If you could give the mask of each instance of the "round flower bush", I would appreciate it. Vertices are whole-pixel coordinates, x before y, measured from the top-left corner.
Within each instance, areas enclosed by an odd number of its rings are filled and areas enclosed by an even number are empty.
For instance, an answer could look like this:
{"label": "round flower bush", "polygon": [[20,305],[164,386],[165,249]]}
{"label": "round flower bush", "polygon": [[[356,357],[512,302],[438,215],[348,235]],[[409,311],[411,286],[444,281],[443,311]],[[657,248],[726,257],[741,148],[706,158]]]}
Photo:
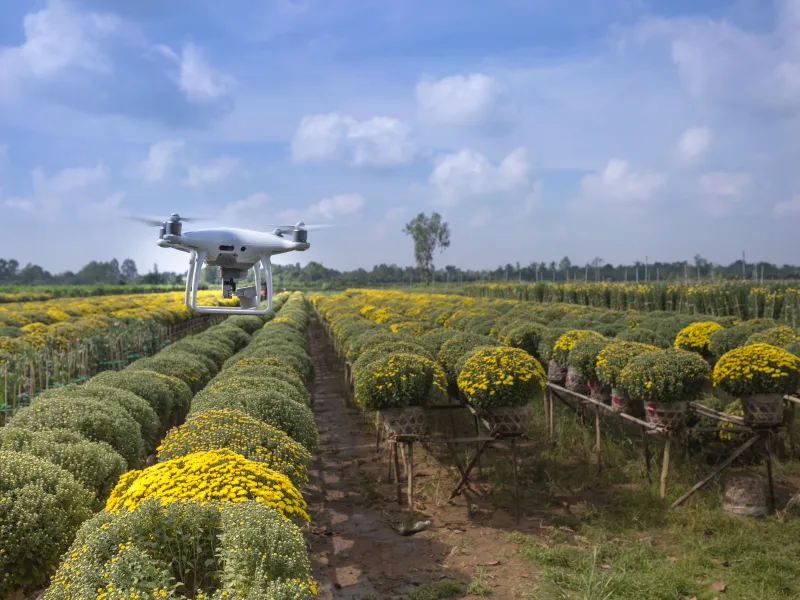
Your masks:
{"label": "round flower bush", "polygon": [[259,377],[279,380],[290,385],[296,390],[304,403],[308,397],[308,391],[302,379],[293,369],[280,361],[268,358],[266,359],[243,359],[226,369],[210,382],[209,386],[219,380],[236,377]]}
{"label": "round flower bush", "polygon": [[569,330],[568,328],[557,326],[548,327],[541,335],[537,354],[544,363],[554,360],[554,347],[556,342],[565,332]]}
{"label": "round flower bush", "polygon": [[730,394],[738,397],[766,393],[790,394],[796,392],[800,383],[800,358],[784,349],[768,344],[751,344],[730,351],[722,356],[715,366],[713,373],[713,384]]}
{"label": "round flower bush", "polygon": [[352,368],[353,378],[361,370],[368,369],[375,360],[384,358],[391,354],[402,353],[412,354],[422,356],[433,361],[434,357],[425,347],[420,344],[406,341],[397,341],[393,342],[386,342],[379,344],[370,346],[360,354],[359,358],[353,363]]}
{"label": "round flower bush", "polygon": [[66,549],[80,524],[91,516],[92,495],[67,471],[43,458],[20,452],[0,450],[0,595],[5,598],[13,589],[44,585],[57,565],[60,556]]}
{"label": "round flower bush", "polygon": [[676,336],[673,344],[674,348],[679,349],[696,352],[705,357],[711,357],[710,345],[710,335],[724,328],[716,322],[707,321],[693,323],[682,329]]}
{"label": "round flower bush", "polygon": [[[141,371],[124,369],[120,371],[111,370],[102,372],[95,376],[85,385],[87,389],[96,385],[107,386],[129,391],[146,400],[162,422],[166,422],[173,410],[174,396],[170,385],[152,371]],[[187,404],[191,397],[191,391],[187,385],[186,389],[188,393]]]}
{"label": "round flower bush", "polygon": [[308,342],[304,332],[297,331],[294,327],[284,323],[277,323],[268,328],[266,327],[254,334],[252,339],[251,344],[263,345],[267,344],[286,343],[294,345],[301,348],[306,351],[308,350]]}
{"label": "round flower bush", "polygon": [[54,397],[73,398],[78,396],[95,398],[106,404],[115,404],[123,408],[138,423],[142,438],[145,444],[145,451],[154,448],[160,431],[162,427],[158,417],[147,401],[131,392],[114,387],[97,384],[91,386],[70,384],[63,387],[50,389],[34,399],[33,405],[47,398]]}
{"label": "round flower bush", "polygon": [[212,368],[199,356],[183,351],[177,351],[170,353],[160,353],[151,357],[137,359],[126,368],[130,370],[143,370],[154,371],[176,377],[187,384],[194,393],[203,388],[206,384],[217,372],[212,362]]}
{"label": "round flower bush", "polygon": [[47,429],[67,429],[81,434],[90,440],[109,443],[125,460],[129,468],[137,466],[144,455],[144,445],[138,424],[121,406],[106,403],[95,398],[84,396],[75,397],[55,397],[39,399],[34,405],[20,409],[6,427],[26,429],[35,431]]}
{"label": "round flower bush", "polygon": [[213,361],[217,368],[220,368],[225,361],[234,354],[228,346],[217,344],[212,337],[202,337],[201,333],[200,335],[187,337],[172,343],[162,350],[161,353],[182,352],[187,352],[205,357]]}
{"label": "round flower bush", "polygon": [[312,600],[317,590],[306,551],[304,537],[299,528],[274,510],[258,502],[224,503],[185,502],[163,505],[151,498],[128,512],[98,514],[82,527],[44,596],[44,600],[69,600],[88,598],[104,600],[147,600],[165,598],[173,600],[239,598],[271,600]]}
{"label": "round flower bush", "polygon": [[263,463],[250,460],[228,448],[190,454],[155,464],[143,470],[132,470],[125,474],[111,493],[106,505],[106,510],[113,511],[132,509],[148,497],[157,497],[164,504],[177,501],[240,502],[254,500],[274,508],[288,518],[299,521],[309,520],[305,511],[306,505],[303,497],[288,477],[269,468]]}
{"label": "round flower bush", "polygon": [[746,345],[755,344],[768,344],[779,347],[784,347],[790,343],[798,339],[798,335],[795,330],[787,326],[779,326],[752,334],[746,341]]}
{"label": "round flower bush", "polygon": [[[269,315],[231,315],[225,321],[225,323],[239,328],[251,335],[262,327],[264,323],[262,319]],[[276,303],[273,300],[273,311]]]}
{"label": "round flower bush", "polygon": [[499,347],[488,347],[474,351],[465,362],[457,381],[459,388],[473,406],[486,409],[497,407],[525,405],[539,392],[544,389],[546,382],[546,375],[541,365],[525,351],[519,348]]}
{"label": "round flower bush", "polygon": [[348,361],[352,364],[359,358],[361,354],[370,348],[381,344],[390,343],[402,340],[409,341],[413,340],[412,336],[401,333],[394,333],[389,329],[382,328],[369,330],[356,335],[347,342],[345,355]]}
{"label": "round flower bush", "polygon": [[96,508],[101,508],[112,489],[116,484],[120,476],[126,472],[127,466],[124,458],[106,443],[94,442],[75,432],[64,429],[57,429],[37,431],[31,431],[19,428],[4,427],[0,429],[0,451],[11,451],[22,452],[45,459],[71,473],[80,484],[95,495],[98,502],[103,503]]}
{"label": "round flower bush", "polygon": [[208,410],[226,409],[239,411],[269,424],[285,433],[311,452],[318,447],[318,432],[311,409],[307,406],[289,398],[280,396],[272,392],[261,390],[245,390],[234,394],[199,394],[192,403],[189,415],[196,415]]}
{"label": "round flower bush", "polygon": [[602,335],[594,331],[573,329],[565,332],[556,340],[553,346],[553,352],[552,359],[558,363],[564,365],[568,364],[568,359],[570,351],[578,341],[589,338],[600,340],[605,339]]}
{"label": "round flower bush", "polygon": [[205,411],[187,419],[186,423],[169,431],[158,450],[158,460],[162,461],[185,456],[197,452],[227,448],[251,460],[263,463],[271,469],[287,476],[298,487],[305,486],[308,482],[306,471],[311,461],[311,454],[305,448],[282,431],[242,412],[222,409]]}
{"label": "round flower bush", "polygon": [[594,336],[588,336],[576,341],[569,353],[567,363],[588,381],[597,381],[596,365],[598,356],[613,340],[606,338],[597,338]]}
{"label": "round flower bush", "polygon": [[201,393],[205,395],[214,394],[220,395],[229,394],[234,394],[241,391],[250,390],[262,390],[286,397],[303,404],[309,404],[309,394],[305,387],[301,390],[280,378],[274,378],[264,374],[232,374],[228,376],[226,370],[221,377],[214,380]]}
{"label": "round flower bush", "polygon": [[500,341],[510,347],[523,349],[536,359],[541,360],[539,353],[539,346],[543,336],[547,330],[545,326],[535,323],[514,323],[509,328],[505,328],[500,332],[499,337]]}
{"label": "round flower bush", "polygon": [[368,410],[378,410],[425,405],[443,400],[446,395],[446,380],[443,369],[433,361],[417,354],[398,353],[374,360],[369,366],[370,368],[358,372],[355,381],[355,395],[358,402]]}
{"label": "round flower bush", "polygon": [[425,333],[430,330],[431,327],[427,324],[420,321],[407,321],[405,322],[397,323],[390,325],[390,330],[395,333],[402,332],[407,333],[416,338],[420,337]]}
{"label": "round flower bush", "polygon": [[211,338],[222,344],[228,345],[233,352],[235,352],[246,346],[251,341],[251,336],[247,332],[240,328],[233,325],[228,325],[227,320],[222,323],[211,327],[203,332],[204,337]]}
{"label": "round flower bush", "polygon": [[598,353],[595,365],[595,372],[600,383],[613,388],[618,388],[620,375],[630,360],[642,353],[658,350],[657,347],[634,342],[624,342],[613,340],[607,346]]}
{"label": "round flower bush", "polygon": [[494,339],[490,337],[471,333],[460,333],[442,344],[437,358],[444,368],[446,375],[450,380],[456,382],[458,375],[456,368],[459,361],[463,356],[478,346],[499,346],[499,343]]}
{"label": "round flower bush", "polygon": [[314,372],[313,363],[310,357],[304,349],[295,345],[286,343],[266,343],[263,345],[253,345],[249,346],[227,361],[223,368],[226,369],[240,360],[244,358],[253,358],[262,359],[270,357],[279,357],[291,364],[293,369],[301,376],[304,381],[310,380]]}
{"label": "round flower bush", "polygon": [[709,349],[712,355],[718,359],[727,352],[735,348],[745,345],[749,337],[755,333],[767,330],[777,326],[777,323],[772,319],[759,318],[743,322],[730,327],[718,330],[710,335],[709,342]]}
{"label": "round flower bush", "polygon": [[438,356],[441,346],[447,341],[460,333],[451,329],[437,328],[426,333],[419,338],[419,342],[429,350],[434,356]]}
{"label": "round flower bush", "polygon": [[694,400],[701,395],[711,380],[711,366],[695,352],[674,349],[645,352],[632,358],[622,371],[619,380],[620,385],[630,398],[647,403],[668,403]]}

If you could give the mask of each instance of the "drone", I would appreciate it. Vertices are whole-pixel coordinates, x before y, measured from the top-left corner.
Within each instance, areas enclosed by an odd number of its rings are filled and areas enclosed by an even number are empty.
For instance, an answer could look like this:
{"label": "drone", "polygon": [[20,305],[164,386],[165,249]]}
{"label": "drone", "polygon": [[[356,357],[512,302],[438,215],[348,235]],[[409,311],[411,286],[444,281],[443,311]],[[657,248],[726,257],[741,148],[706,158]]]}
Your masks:
{"label": "drone", "polygon": [[[185,218],[173,213],[165,221],[130,216],[134,220],[160,228],[158,245],[163,248],[171,248],[190,254],[187,275],[184,302],[188,308],[199,313],[210,314],[257,315],[266,314],[272,307],[272,284],[271,261],[272,255],[296,251],[304,251],[310,248],[307,231],[326,227],[330,225],[305,225],[302,221],[292,225],[270,226],[271,232],[232,228],[202,229],[182,232],[182,224],[204,220]],[[197,295],[200,272],[204,264],[221,268],[223,298],[238,297],[240,307],[210,306],[197,306]],[[255,286],[237,287],[236,282],[247,277],[250,268],[254,270]],[[261,275],[265,280],[267,304],[266,308],[260,308]]]}

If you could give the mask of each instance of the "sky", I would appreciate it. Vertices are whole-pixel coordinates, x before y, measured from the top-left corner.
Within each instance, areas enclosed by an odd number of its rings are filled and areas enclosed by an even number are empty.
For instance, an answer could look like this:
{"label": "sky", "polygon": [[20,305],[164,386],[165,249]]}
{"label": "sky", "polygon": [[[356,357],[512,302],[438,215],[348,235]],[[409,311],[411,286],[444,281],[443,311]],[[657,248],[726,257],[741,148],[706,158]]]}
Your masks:
{"label": "sky", "polygon": [[317,261],[337,269],[369,268],[378,263],[412,264],[414,247],[402,226],[417,213],[439,211],[451,228],[451,246],[435,258],[436,265],[480,269],[507,263],[572,259],[573,263],[692,260],[697,253],[717,263],[734,262],[746,251],[748,260],[800,264],[800,0],[397,0],[136,0],[8,0],[0,3],[0,256],[38,264],[53,272],[77,269],[88,261],[133,258],[142,270],[185,270],[186,254],[156,246],[157,230],[128,220],[127,216],[165,217],[172,213],[210,219],[202,225],[258,229],[299,221],[337,226],[309,233],[310,251],[278,257],[277,263]]}

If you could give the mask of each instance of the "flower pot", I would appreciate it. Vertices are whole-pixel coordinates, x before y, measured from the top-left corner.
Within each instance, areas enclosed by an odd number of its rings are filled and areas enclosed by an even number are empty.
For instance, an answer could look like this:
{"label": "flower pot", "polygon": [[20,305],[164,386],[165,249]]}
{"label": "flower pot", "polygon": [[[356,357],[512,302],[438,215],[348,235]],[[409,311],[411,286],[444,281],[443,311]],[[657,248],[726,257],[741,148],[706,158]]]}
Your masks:
{"label": "flower pot", "polygon": [[410,407],[384,409],[379,411],[383,421],[384,425],[390,434],[401,436],[410,436],[421,437],[425,435],[427,428],[424,409],[419,406],[412,406]]}
{"label": "flower pot", "polygon": [[552,360],[548,363],[547,377],[549,382],[558,385],[562,385],[565,383],[567,376],[567,367]]}
{"label": "flower pot", "polygon": [[480,411],[482,416],[495,430],[495,434],[506,435],[521,435],[527,432],[530,413],[529,404],[524,405],[504,407],[496,407],[489,409],[484,409]]}
{"label": "flower pot", "polygon": [[754,427],[772,427],[782,424],[784,419],[783,406],[783,396],[779,393],[769,393],[765,394],[756,394],[742,397],[741,401],[744,414],[744,420],[747,425]]}
{"label": "flower pot", "polygon": [[654,402],[646,404],[645,409],[646,420],[651,425],[665,429],[672,430],[684,428],[688,405],[685,401],[668,403],[662,402]]}
{"label": "flower pot", "polygon": [[766,494],[764,480],[756,474],[736,473],[727,478],[724,489],[722,507],[724,512],[731,514],[744,515],[756,517],[762,517],[766,515]]}
{"label": "flower pot", "polygon": [[627,396],[621,389],[615,388],[611,388],[611,407],[614,412],[626,412],[629,408],[629,401]]}
{"label": "flower pot", "polygon": [[589,396],[593,399],[608,405],[611,404],[611,388],[602,384],[597,381],[589,380],[588,385],[590,391]]}
{"label": "flower pot", "polygon": [[590,391],[589,387],[585,379],[577,370],[570,366],[567,368],[567,374],[565,382],[565,387],[569,390],[576,393],[584,395],[588,395]]}

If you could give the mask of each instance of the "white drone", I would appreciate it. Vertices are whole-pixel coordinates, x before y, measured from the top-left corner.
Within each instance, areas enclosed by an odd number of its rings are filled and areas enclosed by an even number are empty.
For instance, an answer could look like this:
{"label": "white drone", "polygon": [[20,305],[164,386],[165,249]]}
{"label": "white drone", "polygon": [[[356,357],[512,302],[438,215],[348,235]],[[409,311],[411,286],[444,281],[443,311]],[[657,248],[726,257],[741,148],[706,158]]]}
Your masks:
{"label": "white drone", "polygon": [[[294,251],[306,251],[310,246],[306,238],[309,230],[328,227],[324,225],[308,226],[301,222],[294,225],[271,227],[271,233],[236,228],[219,228],[182,232],[182,222],[191,222],[201,220],[184,218],[174,213],[165,221],[134,217],[132,219],[160,228],[158,246],[165,248],[173,248],[190,254],[184,301],[188,308],[200,313],[259,315],[267,313],[272,305],[271,255]],[[204,264],[221,267],[223,298],[237,296],[240,307],[206,306],[197,306],[197,294],[200,271]],[[245,278],[252,267],[255,275],[255,286],[236,288],[236,281]],[[266,287],[267,307],[260,309],[261,272],[263,268]],[[285,238],[284,234],[291,234],[291,238]]]}

